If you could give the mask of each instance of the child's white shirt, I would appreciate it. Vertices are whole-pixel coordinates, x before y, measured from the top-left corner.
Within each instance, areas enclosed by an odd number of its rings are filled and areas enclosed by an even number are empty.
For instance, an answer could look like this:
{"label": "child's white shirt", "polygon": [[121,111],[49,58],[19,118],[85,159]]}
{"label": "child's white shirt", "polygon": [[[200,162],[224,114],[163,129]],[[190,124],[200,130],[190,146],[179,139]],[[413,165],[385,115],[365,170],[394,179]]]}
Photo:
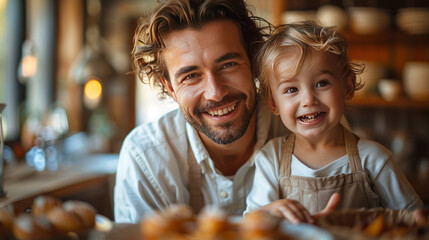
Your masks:
{"label": "child's white shirt", "polygon": [[[363,171],[367,173],[372,183],[372,189],[378,195],[381,202],[381,207],[396,209],[414,209],[423,207],[423,203],[406,178],[393,158],[391,152],[380,144],[370,140],[361,138],[358,142],[358,149]],[[285,137],[279,137],[271,140],[265,145],[255,157],[255,172],[252,190],[247,198],[247,209],[244,214],[279,199],[280,195],[279,189],[280,185],[279,180],[279,162],[282,156],[282,148],[285,141]],[[350,173],[351,171],[349,164],[347,154],[319,169],[312,169],[305,165],[293,154],[291,165],[291,175],[309,177],[322,177],[331,176],[343,173]]]}

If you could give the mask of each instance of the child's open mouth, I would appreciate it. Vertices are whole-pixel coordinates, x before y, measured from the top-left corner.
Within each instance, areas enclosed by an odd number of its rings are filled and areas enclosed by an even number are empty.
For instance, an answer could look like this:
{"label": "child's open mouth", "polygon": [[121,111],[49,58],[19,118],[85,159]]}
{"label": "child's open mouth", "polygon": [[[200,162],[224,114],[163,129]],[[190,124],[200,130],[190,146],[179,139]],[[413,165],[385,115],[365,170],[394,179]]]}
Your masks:
{"label": "child's open mouth", "polygon": [[303,122],[310,122],[315,121],[321,118],[325,115],[325,112],[320,112],[313,114],[309,115],[305,115],[298,117],[299,120]]}

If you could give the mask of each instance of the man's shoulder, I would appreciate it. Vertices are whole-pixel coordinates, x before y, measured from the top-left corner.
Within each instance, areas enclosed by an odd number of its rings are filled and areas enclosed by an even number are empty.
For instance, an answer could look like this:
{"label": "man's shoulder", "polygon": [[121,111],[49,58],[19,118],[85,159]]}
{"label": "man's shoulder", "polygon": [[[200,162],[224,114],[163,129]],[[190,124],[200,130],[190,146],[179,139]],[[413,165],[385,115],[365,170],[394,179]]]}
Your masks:
{"label": "man's shoulder", "polygon": [[134,128],[127,136],[124,142],[124,145],[130,144],[134,145],[138,145],[139,148],[149,148],[162,145],[176,141],[183,141],[183,138],[186,138],[186,121],[179,108],[168,113],[153,121],[146,123],[140,125]]}
{"label": "man's shoulder", "polygon": [[125,139],[120,152],[118,167],[118,172],[123,178],[127,178],[130,171],[135,173],[137,178],[142,177],[142,173],[146,178],[156,179],[159,172],[172,177],[181,175],[180,171],[186,163],[186,159],[188,147],[187,145],[186,122],[181,113],[174,110],[154,121],[139,125],[130,132]]}
{"label": "man's shoulder", "polygon": [[271,139],[262,147],[258,153],[258,158],[263,157],[274,161],[275,159],[279,159],[281,156],[283,145],[285,141],[285,136],[278,136],[280,137],[275,137]]}

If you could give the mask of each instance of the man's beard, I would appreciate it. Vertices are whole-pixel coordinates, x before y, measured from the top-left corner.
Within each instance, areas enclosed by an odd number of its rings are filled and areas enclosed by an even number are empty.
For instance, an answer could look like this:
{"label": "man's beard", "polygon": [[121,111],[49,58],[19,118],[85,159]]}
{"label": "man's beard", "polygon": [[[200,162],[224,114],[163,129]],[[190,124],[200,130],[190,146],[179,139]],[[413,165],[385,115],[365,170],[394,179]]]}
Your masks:
{"label": "man's beard", "polygon": [[[202,107],[198,108],[193,111],[193,116],[188,112],[182,111],[186,119],[194,128],[208,137],[213,141],[219,144],[230,144],[244,135],[248,127],[253,114],[256,108],[256,99],[255,94],[251,95],[249,100],[250,106],[245,104],[244,111],[239,119],[232,122],[228,122],[222,125],[218,125],[214,128],[210,125],[205,123],[201,115],[206,112],[206,109],[216,108],[216,106],[220,106],[226,103],[231,102],[235,100],[243,100],[241,104],[245,103],[246,103],[246,96],[247,95],[243,94],[233,96],[229,95],[227,96],[219,102],[209,102]],[[222,130],[215,129],[220,127]]]}

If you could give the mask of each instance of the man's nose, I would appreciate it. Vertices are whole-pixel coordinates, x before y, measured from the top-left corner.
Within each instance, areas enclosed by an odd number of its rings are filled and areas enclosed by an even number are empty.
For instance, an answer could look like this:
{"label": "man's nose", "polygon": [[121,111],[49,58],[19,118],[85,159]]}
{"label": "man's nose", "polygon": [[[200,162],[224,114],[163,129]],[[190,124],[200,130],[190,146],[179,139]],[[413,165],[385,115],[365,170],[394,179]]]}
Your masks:
{"label": "man's nose", "polygon": [[205,93],[204,95],[207,100],[218,101],[222,100],[225,95],[227,95],[228,91],[221,79],[214,74],[208,74],[205,83]]}

